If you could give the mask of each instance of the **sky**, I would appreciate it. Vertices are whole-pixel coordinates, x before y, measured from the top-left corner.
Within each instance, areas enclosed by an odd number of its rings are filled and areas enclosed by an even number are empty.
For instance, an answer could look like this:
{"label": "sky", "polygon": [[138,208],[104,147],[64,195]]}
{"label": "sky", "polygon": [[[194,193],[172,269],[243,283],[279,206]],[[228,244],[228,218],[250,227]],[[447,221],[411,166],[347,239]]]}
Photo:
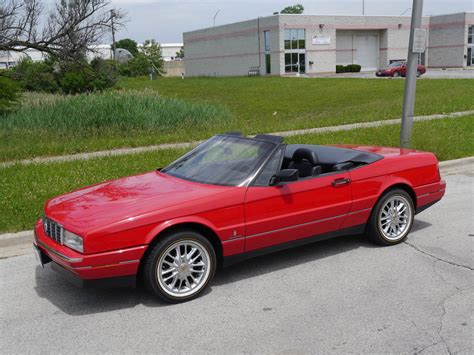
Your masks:
{"label": "sky", "polygon": [[[212,26],[214,14],[220,10],[216,18],[216,25],[220,25],[255,18],[259,16],[269,16],[275,11],[279,11],[286,6],[301,3],[305,8],[305,14],[362,15],[362,0],[288,0],[284,1],[278,0],[131,0],[111,0],[112,6],[126,11],[128,20],[126,27],[117,33],[117,39],[126,38],[131,38],[139,42],[152,38],[162,43],[175,42],[182,42],[182,33],[188,31]],[[410,15],[412,11],[405,11],[412,6],[412,0],[365,0],[365,15]],[[474,0],[424,0],[423,15],[433,15],[469,11],[474,11]]]}

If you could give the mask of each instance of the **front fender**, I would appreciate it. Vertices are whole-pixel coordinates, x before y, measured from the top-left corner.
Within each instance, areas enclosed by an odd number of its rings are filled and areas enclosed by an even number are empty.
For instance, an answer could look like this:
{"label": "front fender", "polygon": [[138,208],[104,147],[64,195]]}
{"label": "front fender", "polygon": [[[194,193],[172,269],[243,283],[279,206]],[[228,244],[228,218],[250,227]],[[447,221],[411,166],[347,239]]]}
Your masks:
{"label": "front fender", "polygon": [[174,219],[161,222],[148,232],[145,238],[145,244],[150,244],[155,238],[158,235],[169,228],[181,225],[192,223],[202,225],[210,229],[217,235],[220,237],[217,229],[215,225],[209,221],[201,217],[195,216],[189,216],[185,217],[181,217]]}

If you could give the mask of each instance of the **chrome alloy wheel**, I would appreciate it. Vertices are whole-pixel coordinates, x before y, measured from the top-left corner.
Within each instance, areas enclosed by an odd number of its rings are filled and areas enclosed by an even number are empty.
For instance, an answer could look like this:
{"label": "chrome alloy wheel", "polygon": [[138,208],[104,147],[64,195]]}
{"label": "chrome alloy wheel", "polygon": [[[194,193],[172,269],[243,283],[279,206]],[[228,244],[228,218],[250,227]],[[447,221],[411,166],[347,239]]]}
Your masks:
{"label": "chrome alloy wheel", "polygon": [[189,240],[181,240],[169,246],[159,259],[156,272],[158,281],[162,289],[171,296],[179,298],[189,296],[199,291],[207,282],[211,269],[209,264],[211,259],[206,248],[198,242]]}
{"label": "chrome alloy wheel", "polygon": [[385,238],[391,241],[395,241],[403,238],[408,233],[412,217],[411,205],[405,197],[397,195],[388,199],[380,210],[378,218],[379,230]]}

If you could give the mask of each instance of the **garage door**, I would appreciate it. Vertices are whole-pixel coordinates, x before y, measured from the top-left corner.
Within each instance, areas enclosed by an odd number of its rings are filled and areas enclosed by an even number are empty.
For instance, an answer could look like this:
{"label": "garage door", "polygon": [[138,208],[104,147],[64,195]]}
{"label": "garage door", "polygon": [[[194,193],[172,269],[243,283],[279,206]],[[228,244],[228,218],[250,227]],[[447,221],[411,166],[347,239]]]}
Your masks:
{"label": "garage door", "polygon": [[374,35],[369,35],[365,36],[357,36],[356,43],[357,63],[362,66],[362,70],[376,70],[378,66],[378,36]]}

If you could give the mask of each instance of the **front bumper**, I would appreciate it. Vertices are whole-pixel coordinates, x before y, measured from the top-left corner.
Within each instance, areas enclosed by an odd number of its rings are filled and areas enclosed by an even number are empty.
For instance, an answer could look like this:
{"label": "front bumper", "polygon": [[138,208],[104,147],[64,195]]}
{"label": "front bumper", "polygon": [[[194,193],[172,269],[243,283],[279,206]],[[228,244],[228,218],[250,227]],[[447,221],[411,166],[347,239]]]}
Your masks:
{"label": "front bumper", "polygon": [[50,238],[44,233],[42,222],[40,219],[35,226],[35,231],[34,246],[40,250],[40,260],[47,261],[51,260],[53,269],[61,274],[78,286],[92,285],[100,281],[105,284],[113,284],[114,279],[125,278],[129,284],[134,284],[140,261],[146,249],[146,245],[94,254],[82,254],[60,244]]}
{"label": "front bumper", "polygon": [[376,72],[376,76],[379,77],[387,77],[392,75],[390,73],[382,72]]}

